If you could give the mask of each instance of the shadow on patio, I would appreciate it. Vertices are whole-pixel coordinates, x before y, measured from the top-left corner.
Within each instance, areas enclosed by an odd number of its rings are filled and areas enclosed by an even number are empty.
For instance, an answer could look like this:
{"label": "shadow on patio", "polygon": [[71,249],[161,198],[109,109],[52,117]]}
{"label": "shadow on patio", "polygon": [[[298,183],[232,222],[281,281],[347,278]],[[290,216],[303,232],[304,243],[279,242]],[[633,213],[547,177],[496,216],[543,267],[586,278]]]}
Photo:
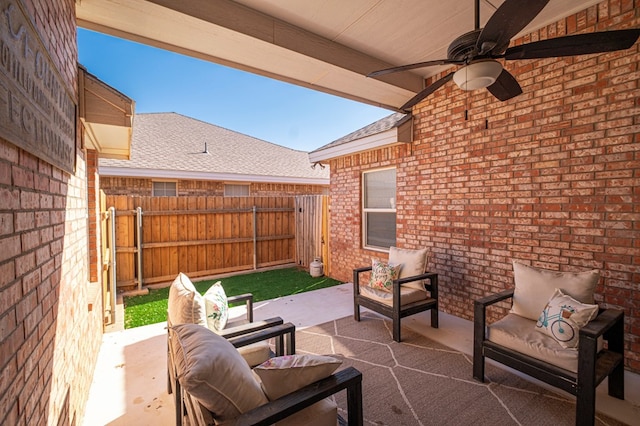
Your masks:
{"label": "shadow on patio", "polygon": [[[166,322],[141,327],[105,333],[86,410],[85,425],[173,425],[175,412],[172,396],[167,393],[166,353]],[[256,319],[280,316],[296,325],[298,330],[348,316],[353,315],[352,284],[348,283],[337,286],[258,303],[254,307]],[[440,313],[440,328],[434,329],[429,326],[429,314],[425,312],[403,319],[403,326],[456,350],[471,355],[473,339],[471,322],[449,315]],[[606,382],[598,388],[597,409],[601,412],[629,424],[634,424],[640,416],[640,380],[637,375],[626,375],[626,401],[619,401],[606,395]],[[120,311],[119,318],[124,317]]]}

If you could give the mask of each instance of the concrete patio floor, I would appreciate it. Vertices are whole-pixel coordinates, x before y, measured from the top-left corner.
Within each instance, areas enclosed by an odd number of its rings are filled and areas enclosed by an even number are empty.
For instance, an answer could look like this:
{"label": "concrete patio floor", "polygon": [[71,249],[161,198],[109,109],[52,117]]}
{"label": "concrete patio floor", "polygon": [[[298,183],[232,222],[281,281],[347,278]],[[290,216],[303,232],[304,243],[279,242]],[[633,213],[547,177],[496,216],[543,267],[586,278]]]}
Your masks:
{"label": "concrete patio floor", "polygon": [[[168,426],[174,424],[174,406],[172,396],[167,393],[166,352],[166,322],[126,330],[122,328],[123,311],[119,304],[118,324],[109,328],[104,336],[85,414],[84,425],[145,425]],[[352,284],[349,283],[254,304],[255,320],[281,316],[285,321],[292,322],[298,329],[353,315]],[[471,354],[473,341],[472,322],[450,315],[440,313],[440,328],[434,329],[429,326],[430,314],[425,312],[403,319],[403,325],[454,349]],[[640,376],[628,372],[625,376],[626,400],[620,401],[607,396],[605,382],[598,388],[597,409],[608,415],[631,425],[640,423]]]}

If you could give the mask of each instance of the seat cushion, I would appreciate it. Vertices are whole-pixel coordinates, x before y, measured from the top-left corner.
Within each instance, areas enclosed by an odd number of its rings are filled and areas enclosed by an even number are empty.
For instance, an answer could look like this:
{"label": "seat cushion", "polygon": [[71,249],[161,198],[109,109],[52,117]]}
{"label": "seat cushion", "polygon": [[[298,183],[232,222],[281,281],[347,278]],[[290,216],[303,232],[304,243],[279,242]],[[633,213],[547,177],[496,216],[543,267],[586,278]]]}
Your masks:
{"label": "seat cushion", "polygon": [[[388,291],[384,291],[371,288],[365,285],[361,285],[360,290],[361,296],[383,303],[389,306],[393,306],[393,293]],[[405,286],[401,286],[400,291],[400,295],[401,305],[404,305],[415,302],[428,299],[428,293],[424,290],[418,290],[414,288]]]}
{"label": "seat cushion", "polygon": [[180,324],[171,327],[170,340],[170,346],[173,354],[177,376],[183,388],[214,414],[216,420],[224,421],[236,417],[241,414],[268,402],[267,398],[246,362],[232,344],[222,337],[205,327],[195,324]]}
{"label": "seat cushion", "polygon": [[237,348],[238,351],[250,367],[254,367],[264,362],[270,358],[272,353],[268,342],[263,341],[244,346]]}
{"label": "seat cushion", "polygon": [[513,350],[573,372],[577,372],[578,354],[578,350],[571,348],[564,348],[553,338],[536,330],[536,322],[513,313],[510,313],[500,320],[489,326],[487,332],[487,339],[492,342]]}
{"label": "seat cushion", "polygon": [[[391,246],[389,253],[389,262],[395,264],[402,264],[398,278],[411,277],[425,273],[427,267],[428,249],[422,249],[417,250],[407,249],[403,249]],[[424,285],[422,280],[419,281],[409,282],[403,285],[405,286],[414,288],[418,290],[424,290]]]}
{"label": "seat cushion", "polygon": [[187,275],[181,272],[174,280],[170,287],[168,301],[168,315],[170,324],[174,325],[187,323],[204,325],[206,328],[206,311],[203,297],[197,290]]}
{"label": "seat cushion", "polygon": [[558,288],[581,303],[594,304],[594,292],[600,276],[598,269],[584,272],[559,272],[538,268],[515,261],[513,263],[515,287],[511,312],[531,320],[536,321],[547,303],[552,296],[556,288]]}

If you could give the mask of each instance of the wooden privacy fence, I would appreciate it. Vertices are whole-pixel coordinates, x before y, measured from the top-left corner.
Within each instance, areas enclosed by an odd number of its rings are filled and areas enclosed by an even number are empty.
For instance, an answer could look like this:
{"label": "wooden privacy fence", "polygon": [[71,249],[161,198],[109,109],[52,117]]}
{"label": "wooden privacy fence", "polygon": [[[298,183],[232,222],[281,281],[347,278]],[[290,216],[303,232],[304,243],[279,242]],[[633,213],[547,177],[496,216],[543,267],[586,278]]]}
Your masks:
{"label": "wooden privacy fence", "polygon": [[192,277],[200,277],[287,264],[306,266],[316,257],[322,256],[323,246],[317,242],[327,238],[317,234],[327,227],[321,224],[326,218],[326,196],[281,197],[156,197],[106,195],[106,206],[115,208],[116,271],[115,276],[118,289],[140,288],[144,285],[172,281],[180,271]]}

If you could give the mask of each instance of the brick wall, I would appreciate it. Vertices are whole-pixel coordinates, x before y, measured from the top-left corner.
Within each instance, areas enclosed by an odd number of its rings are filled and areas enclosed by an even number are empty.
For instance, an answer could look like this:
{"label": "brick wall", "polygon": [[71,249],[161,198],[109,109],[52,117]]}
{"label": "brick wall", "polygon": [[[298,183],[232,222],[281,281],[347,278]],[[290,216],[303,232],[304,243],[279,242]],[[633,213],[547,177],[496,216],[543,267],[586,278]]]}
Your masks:
{"label": "brick wall", "polygon": [[[100,187],[107,195],[132,195],[147,196],[152,195],[152,179],[101,176],[100,181]],[[250,196],[283,196],[306,195],[321,195],[327,193],[327,187],[319,185],[289,184],[274,183],[250,183]],[[179,196],[224,196],[224,182],[216,181],[177,180],[177,190]]]}
{"label": "brick wall", "polygon": [[[0,424],[15,425],[46,425],[81,424],[102,334],[102,316],[99,308],[89,313],[88,286],[87,173],[84,153],[77,149],[75,173],[70,175],[0,138],[0,261],[0,420]],[[15,5],[23,4],[73,98],[77,100],[77,53],[74,0],[16,0]]]}
{"label": "brick wall", "polygon": [[[331,160],[331,259],[334,278],[351,281],[351,269],[383,254],[361,249],[360,184],[362,170],[391,165],[397,165],[397,246],[410,248],[427,247],[431,250],[430,268],[440,274],[442,311],[471,320],[474,298],[513,286],[511,260],[516,259],[555,271],[599,269],[603,276],[597,288],[597,301],[605,306],[625,309],[627,369],[640,373],[640,131],[639,44],[627,51],[598,55],[531,61],[511,61],[505,67],[517,77],[525,93],[507,102],[501,103],[484,91],[463,92],[451,82],[414,108],[414,142],[409,146],[400,146]],[[640,7],[631,1],[606,1],[523,38],[525,42],[579,32],[640,26]],[[465,121],[465,108],[469,113],[469,121]]]}

